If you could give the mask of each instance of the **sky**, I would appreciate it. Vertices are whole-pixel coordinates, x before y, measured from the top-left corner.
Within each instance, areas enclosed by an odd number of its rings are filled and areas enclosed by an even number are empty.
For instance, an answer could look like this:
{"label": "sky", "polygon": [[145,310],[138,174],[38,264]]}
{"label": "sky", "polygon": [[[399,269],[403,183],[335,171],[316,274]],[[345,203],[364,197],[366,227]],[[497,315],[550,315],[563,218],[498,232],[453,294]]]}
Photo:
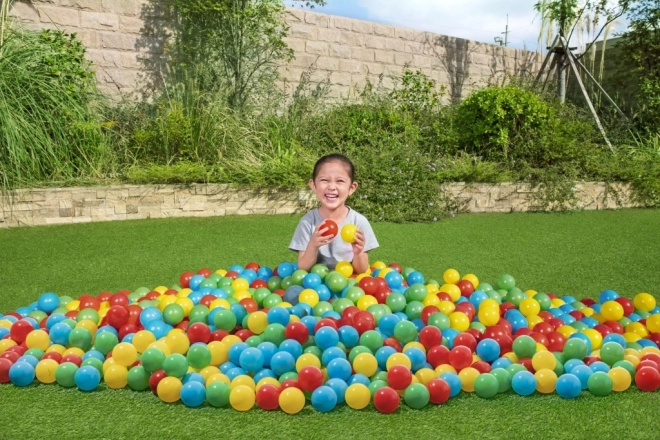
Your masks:
{"label": "sky", "polygon": [[[541,23],[540,15],[533,9],[538,0],[326,0],[327,4],[323,7],[315,6],[314,11],[352,18],[428,31],[430,32],[494,44],[496,37],[505,38],[504,32],[507,28],[507,14],[509,33],[507,37],[508,46],[536,51]],[[287,5],[301,4],[292,0],[284,0]]]}

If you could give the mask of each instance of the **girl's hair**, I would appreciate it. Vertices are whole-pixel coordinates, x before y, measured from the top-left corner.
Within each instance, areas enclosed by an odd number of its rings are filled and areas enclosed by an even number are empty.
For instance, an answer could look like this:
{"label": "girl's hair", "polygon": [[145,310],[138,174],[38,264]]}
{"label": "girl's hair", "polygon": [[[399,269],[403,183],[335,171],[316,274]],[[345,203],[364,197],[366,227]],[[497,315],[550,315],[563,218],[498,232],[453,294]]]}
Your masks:
{"label": "girl's hair", "polygon": [[355,173],[354,166],[350,159],[341,154],[335,153],[321,157],[316,163],[314,167],[313,173],[312,180],[315,180],[321,167],[325,164],[331,162],[336,161],[340,162],[344,164],[347,170],[351,183],[354,181],[354,177]]}

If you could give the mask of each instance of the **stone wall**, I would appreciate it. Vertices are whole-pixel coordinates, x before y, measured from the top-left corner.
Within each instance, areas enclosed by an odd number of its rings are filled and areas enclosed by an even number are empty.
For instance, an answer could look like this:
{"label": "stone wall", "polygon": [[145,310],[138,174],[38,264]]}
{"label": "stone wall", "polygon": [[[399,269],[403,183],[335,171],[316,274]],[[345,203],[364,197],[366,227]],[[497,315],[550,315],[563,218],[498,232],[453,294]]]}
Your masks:
{"label": "stone wall", "polygon": [[[259,214],[299,214],[315,206],[316,199],[310,190],[288,191],[248,191],[221,184],[195,184],[186,186],[174,185],[123,185],[100,187],[80,187],[49,189],[21,189],[0,198],[0,227],[30,226],[114,220]],[[515,212],[539,209],[533,190],[529,185],[507,183],[494,185],[453,183],[441,188],[463,203],[467,212]],[[626,185],[614,185],[610,187],[601,183],[577,183],[574,188],[577,209],[594,210],[636,206],[632,201],[630,187]]]}
{"label": "stone wall", "polygon": [[[535,53],[415,30],[296,9],[289,7],[286,11],[286,20],[290,27],[287,43],[294,49],[295,59],[281,69],[283,87],[291,92],[299,82],[302,73],[310,70],[312,82],[329,79],[333,96],[350,96],[368,80],[385,88],[391,88],[395,78],[402,76],[404,66],[422,70],[446,89],[445,101],[459,100],[472,90],[501,80],[504,74],[517,74],[538,69],[541,60]],[[138,91],[159,79],[164,45],[170,36],[171,16],[156,0],[16,0],[11,13],[31,28],[57,28],[76,33],[88,49],[88,58],[95,64],[100,87],[106,92],[112,94],[128,94]]]}

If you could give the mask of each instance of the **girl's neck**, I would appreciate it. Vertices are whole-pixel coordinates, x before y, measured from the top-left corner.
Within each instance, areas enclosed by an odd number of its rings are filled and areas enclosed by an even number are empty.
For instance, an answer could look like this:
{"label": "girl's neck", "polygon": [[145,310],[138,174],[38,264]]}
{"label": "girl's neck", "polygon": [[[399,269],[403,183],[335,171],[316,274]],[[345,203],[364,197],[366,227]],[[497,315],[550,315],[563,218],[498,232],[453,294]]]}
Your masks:
{"label": "girl's neck", "polygon": [[332,210],[322,207],[319,208],[319,213],[323,219],[329,219],[334,221],[339,224],[345,220],[348,215],[350,208],[345,205],[344,205]]}

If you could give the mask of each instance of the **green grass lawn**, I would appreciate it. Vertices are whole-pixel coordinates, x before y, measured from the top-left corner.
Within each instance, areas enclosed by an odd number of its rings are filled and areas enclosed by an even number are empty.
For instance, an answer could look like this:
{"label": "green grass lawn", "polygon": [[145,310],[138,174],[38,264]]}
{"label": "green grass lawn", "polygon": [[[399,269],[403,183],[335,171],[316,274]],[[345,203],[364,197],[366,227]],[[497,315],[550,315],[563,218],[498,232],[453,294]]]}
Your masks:
{"label": "green grass lawn", "polygon": [[[660,393],[643,393],[633,389],[599,399],[584,391],[576,400],[566,401],[556,395],[523,397],[507,394],[488,400],[463,393],[441,406],[412,411],[404,405],[393,415],[381,415],[371,407],[359,412],[341,406],[327,414],[319,414],[309,405],[299,414],[291,417],[280,411],[270,413],[255,409],[246,413],[209,407],[190,409],[181,404],[166,405],[150,392],[100,390],[89,394],[52,385],[33,385],[24,389],[5,384],[0,387],[0,438],[44,438],[63,434],[71,438],[208,438],[220,436],[231,438],[442,438],[658,438],[657,411]],[[518,288],[596,298],[603,289],[612,289],[629,298],[644,290],[658,298],[660,291],[660,210],[626,210],[562,214],[496,214],[464,215],[434,224],[373,224],[382,247],[372,252],[372,261],[398,262],[439,280],[447,267],[476,274],[482,281],[494,283],[503,272],[515,277]],[[0,313],[30,304],[45,290],[75,297],[82,294],[176,284],[182,272],[207,267],[214,270],[252,261],[272,266],[295,257],[286,249],[299,216],[251,216],[116,222],[0,230]]]}

